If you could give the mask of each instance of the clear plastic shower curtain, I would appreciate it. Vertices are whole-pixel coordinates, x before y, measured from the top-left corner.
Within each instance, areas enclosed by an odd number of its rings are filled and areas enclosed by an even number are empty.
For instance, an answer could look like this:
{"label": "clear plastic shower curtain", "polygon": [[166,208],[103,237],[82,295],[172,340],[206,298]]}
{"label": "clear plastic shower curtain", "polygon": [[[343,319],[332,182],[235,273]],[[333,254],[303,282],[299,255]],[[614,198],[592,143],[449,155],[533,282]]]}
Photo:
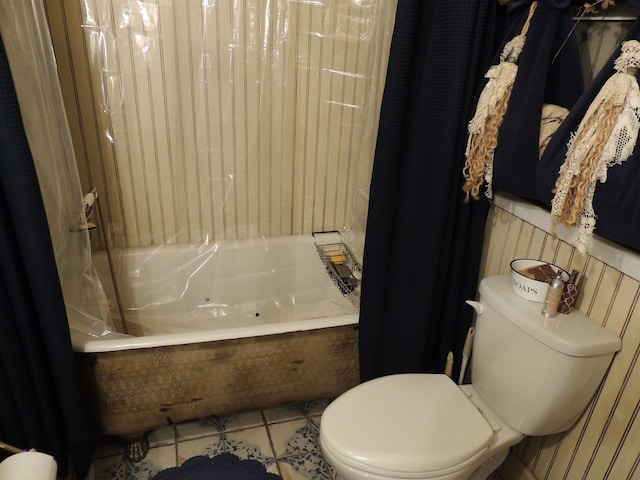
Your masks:
{"label": "clear plastic shower curtain", "polygon": [[[395,10],[395,0],[153,0],[144,2],[83,0],[78,7],[67,7],[66,35],[73,62],[88,71],[75,81],[79,116],[96,122],[93,128],[101,155],[87,159],[88,169],[102,196],[108,234],[114,248],[294,235],[329,230],[364,230],[370,173]],[[59,0],[47,0],[51,5],[62,4]]]}
{"label": "clear plastic shower curtain", "polygon": [[0,5],[0,30],[6,49],[17,93],[24,124],[33,158],[44,203],[70,327],[72,331],[83,332],[92,336],[99,336],[109,333],[113,329],[105,294],[92,265],[89,239],[83,205],[83,197],[58,79],[56,65],[43,5],[40,0],[4,0]]}
{"label": "clear plastic shower curtain", "polygon": [[[94,247],[110,248],[116,278],[128,269],[122,249],[150,248],[159,252],[167,245],[194,245],[215,250],[217,242],[307,234],[317,231],[339,230],[356,254],[363,251],[369,187],[381,100],[396,5],[396,0],[154,0],[140,1],[118,0],[45,0],[83,186],[98,188],[102,221],[94,238]],[[104,276],[116,325],[118,312],[108,273]]]}

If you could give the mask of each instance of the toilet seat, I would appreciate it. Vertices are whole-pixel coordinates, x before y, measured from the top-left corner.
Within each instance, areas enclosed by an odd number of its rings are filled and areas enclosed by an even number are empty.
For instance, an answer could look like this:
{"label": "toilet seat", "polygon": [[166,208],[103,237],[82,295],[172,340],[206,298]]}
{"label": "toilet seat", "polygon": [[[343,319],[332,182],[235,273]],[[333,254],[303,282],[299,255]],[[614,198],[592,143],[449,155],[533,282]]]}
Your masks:
{"label": "toilet seat", "polygon": [[[460,464],[440,470],[424,472],[416,472],[400,471],[385,469],[379,469],[363,463],[354,462],[353,460],[331,449],[326,443],[322,448],[323,454],[330,464],[336,467],[339,462],[349,470],[358,472],[365,475],[368,480],[387,480],[391,479],[406,480],[414,479],[416,480],[462,478],[458,476],[463,470],[469,472],[473,471],[485,458],[487,449],[483,450]],[[453,473],[454,477],[450,477]]]}
{"label": "toilet seat", "polygon": [[332,456],[349,467],[383,477],[414,478],[429,478],[456,471],[481,457],[492,441],[493,431],[488,422],[450,378],[443,375],[413,374],[401,374],[383,377],[361,384],[340,396],[325,409],[321,421],[321,446]]}

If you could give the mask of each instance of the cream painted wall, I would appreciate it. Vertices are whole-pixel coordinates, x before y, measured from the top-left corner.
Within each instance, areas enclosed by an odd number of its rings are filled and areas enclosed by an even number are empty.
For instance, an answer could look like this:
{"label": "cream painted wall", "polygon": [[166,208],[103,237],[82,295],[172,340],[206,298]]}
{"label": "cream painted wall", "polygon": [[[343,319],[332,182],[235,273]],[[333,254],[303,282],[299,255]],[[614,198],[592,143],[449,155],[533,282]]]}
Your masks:
{"label": "cream painted wall", "polygon": [[[481,276],[509,273],[509,263],[512,259],[524,257],[545,260],[561,266],[568,270],[577,269],[585,274],[578,301],[577,308],[621,337],[624,346],[616,356],[606,377],[590,405],[575,426],[567,432],[553,436],[528,438],[513,448],[508,459],[498,472],[505,480],[581,479],[590,480],[630,480],[640,478],[640,361],[640,279],[628,275],[593,256],[581,254],[564,241],[553,237],[550,233],[501,208],[493,207],[488,220]],[[638,262],[638,255],[619,249],[618,255],[623,263]]]}
{"label": "cream painted wall", "polygon": [[[498,200],[499,207],[493,207],[487,224],[481,276],[503,273],[509,273],[509,263],[512,258],[527,257],[553,262],[568,269],[577,269],[584,273],[584,281],[578,301],[578,309],[619,335],[624,343],[622,349],[615,357],[609,372],[590,405],[576,425],[568,432],[546,437],[528,438],[512,449],[508,458],[498,472],[504,480],[627,480],[640,479],[640,387],[640,308],[640,256],[596,237],[590,255],[582,255],[567,242],[572,233],[567,232],[558,239],[551,235],[551,220],[547,212],[517,200]],[[579,42],[587,82],[595,75],[624,37],[631,23],[627,21],[586,22],[579,23],[575,33]]]}

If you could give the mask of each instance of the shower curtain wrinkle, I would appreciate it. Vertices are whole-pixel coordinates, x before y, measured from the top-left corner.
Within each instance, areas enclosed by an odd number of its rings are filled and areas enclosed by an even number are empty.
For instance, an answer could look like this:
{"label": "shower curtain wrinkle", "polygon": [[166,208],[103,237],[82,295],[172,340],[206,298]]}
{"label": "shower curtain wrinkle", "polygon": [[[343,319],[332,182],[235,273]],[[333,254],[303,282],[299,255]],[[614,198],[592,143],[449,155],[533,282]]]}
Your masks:
{"label": "shower curtain wrinkle", "polygon": [[[241,2],[223,2],[163,0],[154,12],[133,12],[137,4],[120,0],[112,2],[84,2],[81,10],[82,26],[67,24],[64,28],[79,28],[86,45],[86,54],[71,46],[77,58],[85,58],[94,91],[106,95],[74,101],[82,110],[87,103],[96,105],[96,121],[105,125],[112,138],[97,137],[105,156],[86,160],[103,196],[108,227],[115,247],[141,246],[171,242],[197,242],[209,234],[217,240],[249,238],[336,229],[363,235],[366,214],[359,203],[356,217],[353,197],[360,196],[368,184],[383,76],[396,1],[376,0],[360,4],[347,0],[303,2],[248,0]],[[127,17],[120,25],[112,20]],[[164,192],[175,192],[173,200]]]}
{"label": "shower curtain wrinkle", "polygon": [[398,7],[385,88],[370,191],[369,212],[365,241],[360,319],[360,353],[362,381],[388,374],[407,372],[442,372],[449,350],[459,359],[472,314],[463,301],[475,297],[487,202],[464,203],[461,186],[467,123],[471,117],[472,103],[498,43],[503,9],[493,0],[431,2],[400,0]]}

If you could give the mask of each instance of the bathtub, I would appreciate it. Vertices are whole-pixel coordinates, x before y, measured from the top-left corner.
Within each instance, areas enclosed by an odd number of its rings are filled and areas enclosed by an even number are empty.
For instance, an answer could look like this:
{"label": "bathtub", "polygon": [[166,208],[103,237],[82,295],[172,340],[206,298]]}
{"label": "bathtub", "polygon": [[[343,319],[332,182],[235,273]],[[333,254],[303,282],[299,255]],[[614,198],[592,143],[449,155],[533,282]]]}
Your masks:
{"label": "bathtub", "polygon": [[[112,259],[128,335],[112,333],[97,338],[72,330],[72,339],[82,381],[104,434],[128,439],[127,454],[133,461],[143,458],[147,451],[146,434],[154,428],[187,420],[277,406],[292,402],[335,397],[359,382],[357,326],[358,321],[357,284],[343,288],[324,252],[342,247],[338,245],[316,245],[317,239],[309,235],[196,245],[167,245],[114,252]],[[108,270],[106,259],[96,255],[95,263],[99,272]],[[103,272],[105,288],[109,294],[109,284]]]}

